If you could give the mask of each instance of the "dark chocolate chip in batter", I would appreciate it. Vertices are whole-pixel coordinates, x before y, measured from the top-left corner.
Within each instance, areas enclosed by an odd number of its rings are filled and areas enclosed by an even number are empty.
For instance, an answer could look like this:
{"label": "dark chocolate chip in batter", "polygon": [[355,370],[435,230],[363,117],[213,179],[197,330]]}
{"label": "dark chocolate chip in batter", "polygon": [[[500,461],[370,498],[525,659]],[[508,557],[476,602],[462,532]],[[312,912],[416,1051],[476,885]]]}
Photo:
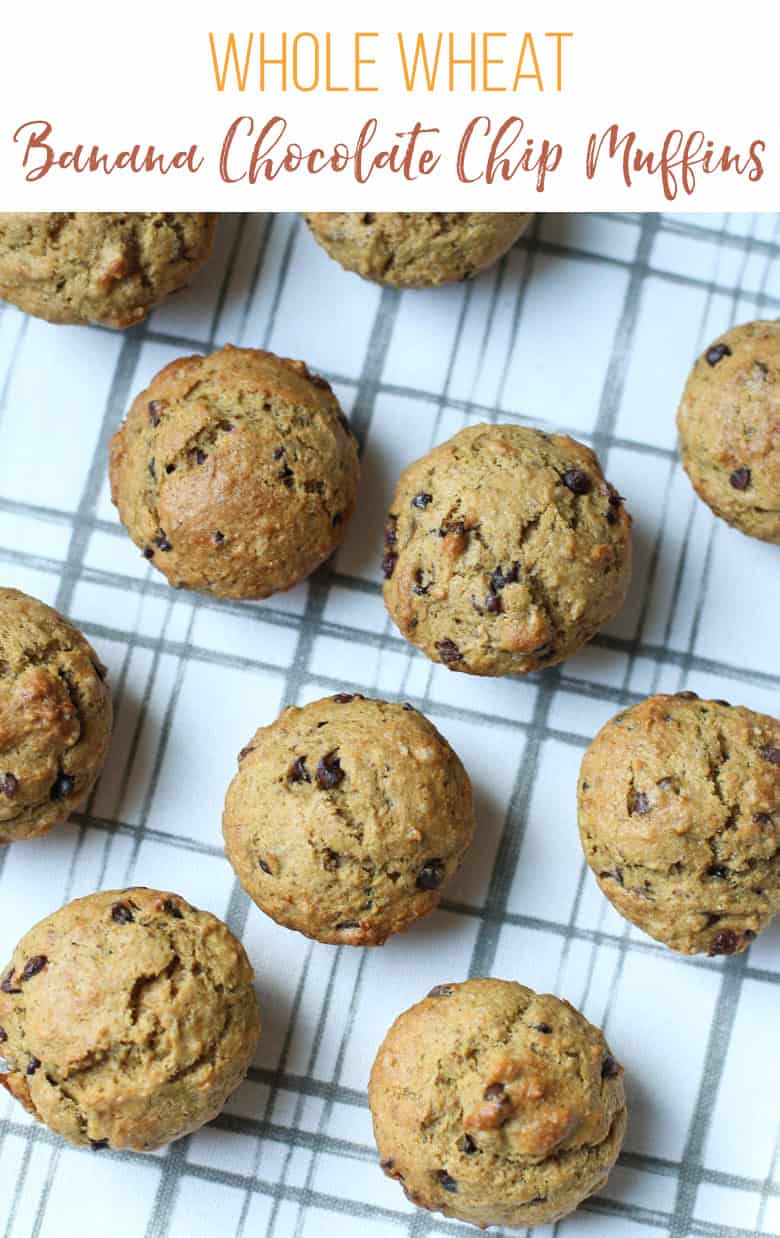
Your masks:
{"label": "dark chocolate chip in batter", "polygon": [[629,806],[629,815],[645,815],[652,811],[652,807],[646,793],[634,791],[630,797]]}
{"label": "dark chocolate chip in batter", "polygon": [[27,960],[21,974],[21,979],[25,981],[29,980],[43,970],[46,966],[48,962],[47,956],[41,954],[33,956]]}
{"label": "dark chocolate chip in batter", "polygon": [[505,588],[506,585],[517,582],[519,573],[519,562],[514,562],[511,567],[505,573],[501,565],[492,574],[490,580],[490,586],[492,591],[496,593]]}
{"label": "dark chocolate chip in batter", "polygon": [[466,1155],[472,1155],[478,1151],[478,1146],[472,1137],[467,1132],[462,1138],[460,1144],[461,1151]]}
{"label": "dark chocolate chip in batter", "polygon": [[358,921],[352,920],[345,920],[336,924],[336,930],[339,931],[352,929],[360,927]]}
{"label": "dark chocolate chip in batter", "polygon": [[260,858],[258,861],[259,866],[262,871],[268,875],[272,875],[272,871],[269,865],[264,859]]}
{"label": "dark chocolate chip in batter", "polygon": [[165,899],[162,906],[165,913],[170,915],[176,919],[183,919],[183,914],[180,908],[173,903],[171,899]]}
{"label": "dark chocolate chip in batter", "polygon": [[288,775],[287,783],[311,782],[310,775],[306,767],[306,754],[296,759]]}
{"label": "dark chocolate chip in batter", "polygon": [[70,796],[75,788],[75,780],[72,776],[62,773],[60,773],[55,780],[50,790],[50,799],[53,801],[60,801]]}
{"label": "dark chocolate chip in batter", "polygon": [[411,501],[411,505],[423,511],[432,501],[432,494],[425,492],[419,492]]}
{"label": "dark chocolate chip in batter", "polygon": [[103,1150],[109,1147],[109,1141],[106,1139],[99,1140],[90,1140],[90,1146],[92,1150]]}
{"label": "dark chocolate chip in batter", "polygon": [[225,540],[225,535],[221,531],[217,530],[212,533],[212,539],[215,545],[222,545]]}
{"label": "dark chocolate chip in batter", "polygon": [[195,451],[195,459],[197,464],[201,465],[205,462],[207,457],[205,452],[202,449],[198,448]]}
{"label": "dark chocolate chip in batter", "polygon": [[506,1099],[505,1094],[505,1085],[501,1082],[495,1082],[487,1087],[484,1091],[483,1095],[485,1100],[497,1100],[504,1104]]}
{"label": "dark chocolate chip in batter", "polygon": [[780,765],[780,748],[772,746],[768,746],[760,749],[760,756],[764,759],[776,765]]}
{"label": "dark chocolate chip in batter", "polygon": [[7,1034],[4,1028],[0,1027],[0,1043],[5,1043],[7,1040]]}
{"label": "dark chocolate chip in batter", "polygon": [[321,789],[333,789],[343,781],[345,775],[335,749],[322,756],[317,764],[316,775],[317,783]]}
{"label": "dark chocolate chip in batter", "polygon": [[503,612],[503,603],[501,598],[496,593],[490,592],[485,599],[484,610],[491,614],[499,614]]}
{"label": "dark chocolate chip in batter", "polygon": [[682,690],[674,694],[677,698],[685,700],[698,700],[699,698],[697,693],[690,690]]}
{"label": "dark chocolate chip in batter", "polygon": [[175,463],[168,463],[165,467],[166,474],[170,475],[175,471],[176,467]]}
{"label": "dark chocolate chip in batter", "polygon": [[12,967],[0,983],[0,990],[7,994],[17,994],[21,992],[20,988],[14,986],[13,978],[14,976],[14,970]]}
{"label": "dark chocolate chip in batter", "polygon": [[34,1075],[41,1065],[40,1061],[36,1056],[31,1056],[27,1065],[26,1074],[30,1076]]}
{"label": "dark chocolate chip in batter", "polygon": [[126,903],[120,902],[112,904],[111,913],[111,917],[114,922],[121,924],[126,924],[134,922],[134,918],[130,908]]}
{"label": "dark chocolate chip in batter", "polygon": [[355,700],[364,700],[365,698],[361,693],[338,693],[332,697],[333,703],[344,704],[349,703]]}
{"label": "dark chocolate chip in batter", "polygon": [[427,861],[418,872],[416,880],[417,889],[432,890],[439,888],[445,876],[445,865],[441,859],[438,858]]}
{"label": "dark chocolate chip in batter", "polygon": [[591,492],[593,484],[591,479],[585,471],[580,469],[575,468],[567,470],[561,475],[561,479],[564,485],[573,493],[577,495],[585,495]]}
{"label": "dark chocolate chip in batter", "polygon": [[547,1035],[552,1033],[553,1029],[547,1022],[541,1022],[531,1025],[534,1029],[543,1034]]}
{"label": "dark chocolate chip in batter", "polygon": [[18,780],[13,773],[8,772],[0,776],[0,794],[4,794],[7,798],[13,798],[18,788]]}
{"label": "dark chocolate chip in batter", "polygon": [[382,571],[385,579],[389,579],[392,577],[397,561],[398,556],[395,552],[389,551],[384,556],[382,560]]}
{"label": "dark chocolate chip in batter", "polygon": [[737,950],[738,944],[738,939],[736,933],[730,929],[724,929],[715,935],[710,943],[709,956],[722,955],[731,955]]}
{"label": "dark chocolate chip in batter", "polygon": [[384,538],[387,546],[392,546],[396,544],[397,538],[397,523],[398,519],[397,515],[389,514],[386,520],[384,528]]}
{"label": "dark chocolate chip in batter", "polygon": [[172,546],[168,539],[164,530],[160,529],[154,540],[158,548],[162,551],[171,551]]}
{"label": "dark chocolate chip in batter", "polygon": [[148,560],[153,559],[155,552],[151,546],[147,545],[143,549],[142,553],[144,558]]}
{"label": "dark chocolate chip in batter", "polygon": [[440,1169],[437,1174],[438,1180],[443,1189],[454,1194],[458,1189],[457,1181],[448,1173],[446,1169]]}
{"label": "dark chocolate chip in batter", "polygon": [[149,401],[148,408],[149,416],[152,426],[157,427],[160,421],[160,403],[155,400]]}
{"label": "dark chocolate chip in batter", "polygon": [[462,655],[456,644],[450,638],[446,638],[436,643],[436,648],[439,653],[441,660],[446,664],[457,662],[462,660]]}
{"label": "dark chocolate chip in batter", "polygon": [[154,481],[156,478],[156,468],[155,459],[151,458],[148,464],[148,471],[150,476]]}
{"label": "dark chocolate chip in batter", "polygon": [[616,1060],[611,1054],[607,1054],[602,1062],[601,1069],[601,1078],[610,1078],[615,1077],[620,1074],[622,1068]]}
{"label": "dark chocolate chip in batter", "polygon": [[772,818],[770,814],[761,812],[753,814],[753,823],[760,824],[765,824],[767,825],[772,824]]}
{"label": "dark chocolate chip in batter", "polygon": [[729,477],[730,484],[735,490],[744,491],[749,487],[751,480],[751,470],[743,466],[733,471]]}
{"label": "dark chocolate chip in batter", "polygon": [[452,986],[444,984],[440,984],[433,987],[429,992],[427,996],[430,997],[446,997],[451,995],[453,991]]}
{"label": "dark chocolate chip in batter", "polygon": [[728,877],[729,871],[726,865],[714,864],[707,868],[707,875],[717,879],[724,879]]}
{"label": "dark chocolate chip in batter", "polygon": [[728,344],[720,343],[710,347],[705,354],[705,358],[708,364],[713,367],[719,363],[724,357],[732,355],[732,351]]}

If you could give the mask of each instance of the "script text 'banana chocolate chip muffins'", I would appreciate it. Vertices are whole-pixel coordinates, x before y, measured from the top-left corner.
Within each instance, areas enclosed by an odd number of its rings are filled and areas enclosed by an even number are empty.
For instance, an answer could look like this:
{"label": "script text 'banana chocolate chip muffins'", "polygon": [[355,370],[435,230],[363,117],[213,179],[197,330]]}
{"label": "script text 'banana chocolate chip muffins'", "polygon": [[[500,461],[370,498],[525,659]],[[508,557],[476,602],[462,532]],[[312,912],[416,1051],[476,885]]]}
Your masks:
{"label": "script text 'banana chocolate chip muffins'", "polygon": [[568,658],[621,608],[629,584],[631,564],[631,520],[616,489],[606,481],[593,450],[571,438],[511,424],[484,424],[468,427],[409,466],[401,476],[385,525],[384,596],[389,615],[405,637],[451,670],[480,675],[524,675]]}
{"label": "script text 'banana chocolate chip muffins'", "polygon": [[780,721],[724,701],[701,700],[691,691],[675,695],[655,695],[616,715],[595,737],[583,758],[579,786],[579,828],[585,855],[602,891],[621,914],[651,936],[679,952],[727,955],[744,950],[780,909]]}
{"label": "script text 'banana chocolate chip muffins'", "polygon": [[143,554],[174,585],[230,598],[260,599],[297,584],[317,568],[341,542],[354,507],[359,477],[358,445],[328,383],[298,361],[285,360],[265,351],[228,346],[210,355],[181,358],[167,365],[134,401],[127,418],[112,439],[110,455],[111,491],[122,522]]}
{"label": "script text 'banana chocolate chip muffins'", "polygon": [[526,229],[531,216],[523,213],[479,212],[446,213],[396,212],[363,213],[328,212],[304,214],[307,224],[316,241],[344,268],[376,282],[400,288],[435,287],[473,277],[503,256]]}
{"label": "script text 'banana chocolate chip muffins'", "polygon": [[74,1145],[150,1151],[195,1130],[216,1116],[251,1064],[259,1034],[259,1020],[251,966],[241,945],[224,923],[209,913],[195,909],[176,895],[143,888],[98,893],[71,902],[33,927],[18,944],[0,982],[0,1054],[9,1062],[10,1072],[0,1078],[9,1092],[39,1120]]}
{"label": "script text 'banana chocolate chip muffins'", "polygon": [[276,921],[322,942],[357,945],[378,945],[436,907],[444,886],[458,868],[475,831],[470,781],[458,757],[430,721],[412,707],[342,693],[298,707],[287,708],[272,725],[260,728],[239,757],[239,769],[227,793],[223,822],[226,853],[248,895]]}
{"label": "script text 'banana chocolate chip muffins'", "polygon": [[102,769],[109,746],[112,723],[112,702],[105,680],[105,667],[83,635],[51,607],[15,589],[0,588],[0,845],[45,834],[83,804]]}
{"label": "script text 'banana chocolate chip muffins'", "polygon": [[780,321],[758,321],[734,327],[706,349],[694,366],[686,386],[678,413],[678,426],[683,464],[697,493],[716,515],[749,536],[780,544]]}
{"label": "script text 'banana chocolate chip muffins'", "polygon": [[0,213],[0,298],[37,317],[59,324],[99,324],[122,329],[142,320],[155,305],[187,283],[209,257],[217,219],[216,215],[180,212],[111,213],[79,212],[31,212],[27,213]]}
{"label": "script text 'banana chocolate chip muffins'", "polygon": [[517,983],[495,979],[473,979],[461,984],[440,984],[423,1000],[399,1016],[383,1041],[371,1071],[369,1098],[381,1167],[387,1175],[399,1181],[412,1203],[482,1227],[498,1225],[521,1229],[555,1222],[604,1185],[620,1151],[626,1123],[623,1070],[612,1055],[601,1031],[567,1002],[550,995],[539,995]]}

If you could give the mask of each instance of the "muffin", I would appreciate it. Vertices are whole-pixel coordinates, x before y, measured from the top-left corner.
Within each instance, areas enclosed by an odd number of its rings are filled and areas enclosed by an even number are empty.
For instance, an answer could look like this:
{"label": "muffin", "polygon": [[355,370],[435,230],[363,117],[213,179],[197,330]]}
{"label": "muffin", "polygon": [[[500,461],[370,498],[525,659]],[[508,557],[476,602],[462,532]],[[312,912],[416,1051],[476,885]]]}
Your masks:
{"label": "muffin", "polygon": [[604,478],[595,453],[573,439],[517,425],[485,424],[466,428],[409,466],[400,478],[385,527],[384,596],[389,615],[405,637],[451,670],[480,675],[524,675],[568,658],[620,609],[628,589],[631,562],[630,521],[620,495]]}
{"label": "muffin", "polygon": [[287,708],[272,725],[260,729],[239,756],[239,769],[227,792],[223,821],[226,852],[244,888],[256,904],[279,923],[325,943],[378,945],[436,907],[444,886],[458,868],[475,831],[470,781],[457,755],[429,721],[412,707],[342,693],[298,708]]}
{"label": "muffin", "polygon": [[295,586],[318,567],[341,542],[355,503],[359,472],[357,443],[327,381],[308,371],[303,362],[282,359],[267,351],[227,347],[210,355],[181,358],[164,367],[135,400],[126,420],[113,437],[110,453],[111,493],[123,523],[141,552],[174,585],[237,599],[259,599]]}
{"label": "muffin", "polygon": [[304,217],[315,240],[345,269],[382,284],[403,288],[435,287],[470,278],[490,266],[506,253],[525,230],[531,216],[523,213],[479,212],[448,213],[396,212],[372,213],[325,212],[307,213]]}
{"label": "muffin", "polygon": [[757,321],[732,328],[706,349],[691,371],[677,415],[683,464],[697,493],[716,515],[747,535],[780,545],[780,321]]}
{"label": "muffin", "polygon": [[0,845],[45,834],[84,803],[103,766],[110,741],[113,706],[105,680],[106,669],[82,634],[51,607],[15,589],[0,588]]}
{"label": "muffin", "polygon": [[121,328],[140,322],[152,308],[172,292],[182,287],[206,261],[211,249],[216,223],[216,215],[178,212],[112,213],[80,212],[0,213],[0,297],[30,314],[54,323],[77,324],[95,323]]}
{"label": "muffin", "polygon": [[35,1117],[73,1145],[149,1151],[187,1134],[214,1118],[242,1079],[252,1059],[260,1030],[252,969],[241,944],[218,918],[193,908],[176,895],[136,888],[98,893],[71,902],[36,925],[19,943],[0,983],[0,1048],[11,1069],[0,1081]]}
{"label": "muffin", "polygon": [[699,700],[693,692],[671,695],[655,695],[618,714],[602,728],[584,755],[579,784],[579,828],[585,856],[603,893],[623,916],[654,938],[681,953],[731,954],[744,950],[780,909],[780,721],[722,701]]}
{"label": "muffin", "polygon": [[523,1228],[556,1222],[602,1186],[620,1151],[626,1119],[622,1068],[611,1054],[601,1031],[567,1002],[550,995],[540,996],[518,983],[495,979],[473,979],[461,984],[437,985],[426,998],[397,1018],[379,1050],[370,1076],[369,1098],[381,1167],[388,1176],[399,1180],[412,1203],[482,1227],[496,1225]]}

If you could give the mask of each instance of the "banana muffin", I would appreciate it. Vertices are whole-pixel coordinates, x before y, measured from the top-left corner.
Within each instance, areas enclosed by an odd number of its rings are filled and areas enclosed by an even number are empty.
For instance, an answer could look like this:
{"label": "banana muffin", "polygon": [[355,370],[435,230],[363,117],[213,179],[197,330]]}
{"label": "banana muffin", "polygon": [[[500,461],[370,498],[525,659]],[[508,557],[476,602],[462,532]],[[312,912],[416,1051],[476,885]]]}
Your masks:
{"label": "banana muffin", "polygon": [[595,453],[574,439],[512,424],[484,424],[466,428],[409,466],[400,478],[385,528],[384,595],[389,615],[405,637],[451,670],[480,675],[524,675],[568,658],[620,609],[629,586],[631,560],[630,521],[621,496],[604,478]]}
{"label": "banana muffin", "polygon": [[716,515],[749,536],[780,544],[780,321],[757,321],[732,328],[706,349],[691,371],[677,416],[683,464],[697,493]]}
{"label": "banana muffin", "polygon": [[655,695],[618,714],[601,729],[584,755],[579,784],[579,828],[585,856],[603,893],[622,915],[657,940],[682,953],[732,954],[744,950],[780,909],[780,721],[724,701],[700,700],[692,691],[674,695]]}
{"label": "banana muffin", "polygon": [[410,706],[341,693],[298,708],[287,708],[272,725],[261,728],[239,756],[239,769],[227,792],[223,822],[226,853],[247,893],[261,909],[282,924],[323,942],[376,946],[437,906],[444,886],[458,868],[475,831],[470,782],[459,758],[431,722]]}
{"label": "banana muffin", "polygon": [[526,229],[531,216],[523,213],[479,212],[448,213],[396,212],[373,213],[326,212],[304,214],[314,239],[344,268],[376,282],[400,288],[435,287],[473,277],[503,256]]}
{"label": "banana muffin", "polygon": [[435,986],[429,996],[399,1016],[387,1034],[374,1063],[369,1084],[369,1100],[382,1170],[401,1183],[408,1198],[416,1205],[484,1227],[496,1225],[524,1228],[555,1222],[604,1185],[620,1151],[626,1123],[623,1070],[612,1055],[601,1031],[567,1002],[550,995],[539,995],[515,982],[488,978]]}
{"label": "banana muffin", "polygon": [[35,1117],[73,1145],[149,1151],[190,1133],[215,1117],[244,1076],[253,1057],[260,1029],[252,969],[242,946],[222,921],[190,906],[177,895],[141,888],[97,893],[70,903],[36,925],[19,943],[0,983],[0,1050],[11,1070],[0,1078],[9,1092]]}
{"label": "banana muffin", "polygon": [[142,320],[150,310],[172,292],[182,287],[209,257],[215,230],[216,215],[180,212],[111,213],[97,212],[31,212],[23,213],[0,213],[0,297],[30,314],[54,323],[75,324],[97,323],[122,329]]}
{"label": "banana muffin", "polygon": [[181,358],[167,365],[135,400],[126,420],[113,437],[110,453],[111,492],[123,524],[146,558],[174,585],[230,598],[259,599],[297,584],[317,568],[341,542],[354,507],[359,475],[357,443],[328,383],[298,361],[285,360],[265,351],[228,346],[209,355]]}
{"label": "banana muffin", "polygon": [[45,834],[83,804],[103,767],[110,740],[112,721],[112,702],[105,680],[105,668],[84,636],[55,610],[36,599],[14,589],[0,588],[0,845]]}

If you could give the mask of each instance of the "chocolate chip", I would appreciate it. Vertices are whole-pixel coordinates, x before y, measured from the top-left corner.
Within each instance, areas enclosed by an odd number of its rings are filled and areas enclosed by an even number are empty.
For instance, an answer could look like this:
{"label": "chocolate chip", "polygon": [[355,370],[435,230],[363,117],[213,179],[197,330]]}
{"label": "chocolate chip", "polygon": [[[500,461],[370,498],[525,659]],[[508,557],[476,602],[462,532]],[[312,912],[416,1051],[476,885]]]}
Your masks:
{"label": "chocolate chip", "polygon": [[500,565],[493,573],[490,578],[490,588],[495,594],[501,590],[508,584],[517,582],[519,573],[519,563],[515,562],[509,570],[505,573]]}
{"label": "chocolate chip", "polygon": [[195,458],[198,465],[205,463],[207,457],[205,452],[202,449],[198,448],[195,451]]}
{"label": "chocolate chip", "polygon": [[383,1171],[388,1171],[394,1169],[394,1162],[393,1158],[386,1158],[380,1162],[380,1166]]}
{"label": "chocolate chip", "polygon": [[273,460],[279,460],[284,456],[285,452],[285,448],[282,446],[277,446],[273,452]]}
{"label": "chocolate chip", "polygon": [[751,479],[751,470],[743,466],[733,471],[729,477],[730,484],[735,490],[744,491],[750,485]]}
{"label": "chocolate chip", "polygon": [[690,690],[683,690],[674,694],[676,698],[686,700],[698,700],[699,698],[698,694]]}
{"label": "chocolate chip", "polygon": [[294,472],[285,461],[284,467],[278,471],[278,477],[288,488],[292,486],[294,478]]}
{"label": "chocolate chip", "polygon": [[34,1075],[41,1065],[40,1061],[36,1056],[31,1056],[27,1065],[26,1074],[30,1076]]}
{"label": "chocolate chip", "polygon": [[180,908],[173,903],[171,899],[165,899],[162,905],[164,912],[176,919],[183,919],[183,914]]}
{"label": "chocolate chip", "polygon": [[409,702],[404,702],[402,706],[403,709],[409,711],[415,711],[415,707]]}
{"label": "chocolate chip", "polygon": [[154,481],[156,478],[156,472],[155,459],[151,458],[148,464],[148,471],[150,476]]}
{"label": "chocolate chip", "polygon": [[631,795],[629,803],[629,815],[646,815],[653,810],[647,795],[643,792],[635,792]]}
{"label": "chocolate chip", "polygon": [[329,848],[326,848],[323,857],[323,867],[328,871],[336,871],[341,865],[341,854]]}
{"label": "chocolate chip", "polygon": [[601,1069],[601,1078],[610,1078],[618,1076],[621,1072],[621,1068],[619,1064],[611,1054],[607,1054],[602,1062]]}
{"label": "chocolate chip", "polygon": [[389,514],[386,520],[384,528],[384,539],[387,546],[394,546],[397,541],[397,523],[398,519],[397,515]]}
{"label": "chocolate chip", "polygon": [[776,765],[780,765],[780,748],[772,746],[768,746],[760,749],[760,756],[764,759]]}
{"label": "chocolate chip", "polygon": [[411,501],[411,505],[423,511],[432,501],[433,496],[429,493],[423,492],[419,492]]}
{"label": "chocolate chip", "polygon": [[416,880],[416,885],[418,889],[429,890],[437,889],[441,884],[444,878],[446,870],[443,861],[437,858],[427,861],[418,872]]}
{"label": "chocolate chip", "polygon": [[130,908],[127,904],[120,902],[112,904],[111,913],[111,917],[114,922],[121,924],[125,924],[134,922],[134,918]]}
{"label": "chocolate chip", "polygon": [[365,225],[370,225],[374,223],[376,217],[375,213],[368,212],[362,214],[362,223]]}
{"label": "chocolate chip", "polygon": [[415,579],[416,583],[413,587],[413,593],[419,596],[427,595],[432,585],[433,581],[429,581],[427,584],[423,584],[424,578],[424,572],[422,568],[418,568],[415,573]]}
{"label": "chocolate chip", "polygon": [[147,545],[143,549],[142,553],[144,558],[148,560],[153,559],[155,552],[151,546]]}
{"label": "chocolate chip", "polygon": [[345,920],[336,924],[336,930],[338,931],[354,929],[359,927],[359,923],[354,920]]}
{"label": "chocolate chip", "polygon": [[439,536],[443,538],[452,535],[457,536],[461,536],[465,534],[466,530],[463,520],[459,520],[440,527],[439,532]]}
{"label": "chocolate chip", "polygon": [[738,944],[738,938],[732,929],[724,929],[714,936],[710,944],[709,956],[722,955],[731,955],[737,950]]}
{"label": "chocolate chip", "polygon": [[226,420],[221,420],[218,424],[218,428],[225,432],[232,432],[234,428],[233,423]]}
{"label": "chocolate chip", "polygon": [[20,988],[14,986],[13,982],[14,970],[12,967],[0,983],[0,991],[1,991],[7,994],[17,994],[21,992]]}
{"label": "chocolate chip", "polygon": [[322,756],[318,762],[316,772],[317,783],[321,789],[333,789],[343,781],[345,774],[340,765],[339,759],[336,755],[335,749]]}
{"label": "chocolate chip", "polygon": [[272,875],[272,871],[270,867],[266,861],[261,858],[258,862],[259,866],[262,871],[268,875]]}
{"label": "chocolate chip", "polygon": [[720,921],[722,917],[720,913],[708,913],[706,921],[706,927],[712,927],[716,923]]}
{"label": "chocolate chip", "polygon": [[543,1034],[547,1035],[552,1033],[553,1029],[547,1022],[541,1022],[531,1025],[534,1029]]}
{"label": "chocolate chip", "polygon": [[101,1140],[90,1140],[90,1146],[92,1150],[101,1150],[105,1149],[109,1147],[109,1142],[106,1138]]}
{"label": "chocolate chip", "polygon": [[441,984],[433,987],[429,992],[427,996],[430,997],[446,997],[451,995],[453,991],[451,985]]}
{"label": "chocolate chip", "polygon": [[383,556],[382,563],[382,571],[385,579],[389,579],[392,577],[397,561],[398,556],[396,552],[390,551]]}
{"label": "chocolate chip", "polygon": [[75,779],[67,774],[61,773],[56,778],[50,790],[50,799],[53,801],[60,801],[70,796],[74,790],[75,784]]}
{"label": "chocolate chip", "polygon": [[658,781],[657,786],[662,789],[665,790],[669,789],[673,787],[673,778],[666,776],[668,777],[664,777]]}
{"label": "chocolate chip", "polygon": [[455,1193],[458,1189],[457,1181],[448,1173],[446,1169],[440,1169],[437,1174],[438,1180],[443,1189],[449,1192]]}
{"label": "chocolate chip", "polygon": [[240,751],[237,758],[239,763],[250,753],[255,750],[252,745],[245,745]]}
{"label": "chocolate chip", "polygon": [[752,819],[754,823],[767,825],[772,824],[772,818],[770,814],[764,813],[754,813]]}
{"label": "chocolate chip", "polygon": [[222,545],[225,540],[225,535],[221,531],[217,530],[212,533],[212,539],[215,545]]}
{"label": "chocolate chip", "polygon": [[729,708],[731,707],[731,703],[724,699],[718,699],[716,698],[713,703],[721,706]]}
{"label": "chocolate chip", "polygon": [[148,409],[150,421],[153,427],[158,427],[160,420],[160,402],[153,400],[148,403]]}
{"label": "chocolate chip", "polygon": [[488,1086],[483,1093],[484,1099],[489,1100],[498,1100],[504,1103],[505,1099],[505,1085],[499,1081]]}
{"label": "chocolate chip", "polygon": [[311,782],[310,775],[306,768],[306,754],[296,759],[288,775],[287,783]]}
{"label": "chocolate chip", "polygon": [[500,597],[498,597],[496,593],[489,593],[485,599],[484,608],[488,613],[495,614],[499,614],[503,612],[503,603]]}
{"label": "chocolate chip", "polygon": [[472,1155],[478,1151],[478,1146],[472,1137],[467,1132],[463,1137],[460,1143],[460,1150],[466,1155]]}
{"label": "chocolate chip", "polygon": [[609,879],[614,880],[623,887],[624,882],[623,877],[622,870],[618,869],[614,870],[605,870],[598,873],[600,879]]}
{"label": "chocolate chip", "polygon": [[710,347],[705,354],[705,358],[708,364],[713,367],[719,363],[724,357],[732,355],[732,351],[729,346],[723,343],[719,343]]}
{"label": "chocolate chip", "polygon": [[8,772],[4,775],[0,775],[0,794],[4,794],[9,798],[13,798],[18,788],[18,780],[13,773]]}
{"label": "chocolate chip", "polygon": [[160,529],[154,540],[156,545],[160,550],[165,552],[171,550],[172,546],[168,539],[164,530]]}
{"label": "chocolate chip", "polygon": [[729,871],[725,865],[715,864],[708,867],[707,872],[708,875],[714,878],[723,879],[727,878]]}
{"label": "chocolate chip", "polygon": [[343,704],[349,703],[355,700],[363,700],[365,699],[363,695],[358,693],[354,694],[346,693],[340,693],[333,696],[332,699],[334,703]]}
{"label": "chocolate chip", "polygon": [[169,475],[173,473],[176,469],[176,465],[173,463],[168,463],[165,467],[165,472]]}
{"label": "chocolate chip", "polygon": [[567,469],[561,476],[561,480],[566,487],[572,492],[577,495],[585,495],[591,492],[593,484],[591,479],[586,472],[580,469]]}
{"label": "chocolate chip", "polygon": [[4,1028],[0,1027],[0,1043],[5,1043],[8,1038]]}
{"label": "chocolate chip", "polygon": [[435,646],[443,663],[448,664],[462,660],[462,655],[456,644],[450,638],[446,638],[438,642],[437,641]]}

